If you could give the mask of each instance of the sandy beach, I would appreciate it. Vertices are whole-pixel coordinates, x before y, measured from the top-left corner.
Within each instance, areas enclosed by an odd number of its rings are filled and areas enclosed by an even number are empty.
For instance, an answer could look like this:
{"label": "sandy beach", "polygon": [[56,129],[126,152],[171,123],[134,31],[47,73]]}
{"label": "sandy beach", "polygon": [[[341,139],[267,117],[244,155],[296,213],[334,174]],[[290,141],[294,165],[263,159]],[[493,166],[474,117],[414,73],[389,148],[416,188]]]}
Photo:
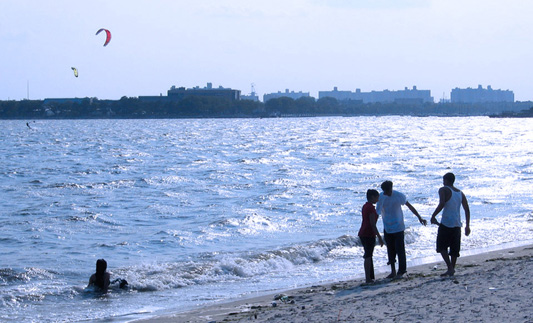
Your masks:
{"label": "sandy beach", "polygon": [[188,312],[175,314],[137,321],[157,323],[178,322],[238,322],[243,321],[266,322],[357,322],[362,321],[395,322],[449,321],[464,322],[498,322],[502,321],[517,322],[533,322],[533,245],[528,245],[473,255],[459,258],[454,277],[444,277],[439,276],[446,270],[443,261],[408,268],[408,273],[403,278],[393,280],[384,278],[388,273],[378,274],[376,282],[372,284],[364,284],[362,279],[352,280],[293,290],[278,294],[240,300],[201,308]]}

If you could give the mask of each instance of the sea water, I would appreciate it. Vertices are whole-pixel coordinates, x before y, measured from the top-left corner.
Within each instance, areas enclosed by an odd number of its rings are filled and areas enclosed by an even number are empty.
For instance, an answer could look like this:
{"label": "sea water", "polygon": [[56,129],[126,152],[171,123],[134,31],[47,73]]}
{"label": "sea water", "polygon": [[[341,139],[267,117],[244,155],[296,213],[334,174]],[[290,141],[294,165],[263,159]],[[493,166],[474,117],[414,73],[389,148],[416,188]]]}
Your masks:
{"label": "sea water", "polygon": [[[529,119],[492,119],[485,117],[351,117],[312,118],[149,120],[37,120],[26,125],[26,121],[0,121],[0,321],[19,322],[129,321],[170,312],[183,311],[207,304],[332,281],[362,277],[363,270],[362,249],[357,236],[367,189],[378,189],[383,180],[393,180],[395,189],[403,193],[427,221],[437,204],[443,173],[455,172],[456,186],[464,191],[470,204],[472,234],[461,241],[465,253],[497,248],[510,243],[529,243],[533,228],[533,203],[531,192],[533,181],[533,121]],[[436,226],[423,227],[405,207],[407,260],[412,263],[435,255]],[[113,289],[105,296],[84,289],[99,257],[106,259],[111,276],[129,281],[129,290]],[[377,246],[374,257],[376,268],[386,269],[386,250]]]}

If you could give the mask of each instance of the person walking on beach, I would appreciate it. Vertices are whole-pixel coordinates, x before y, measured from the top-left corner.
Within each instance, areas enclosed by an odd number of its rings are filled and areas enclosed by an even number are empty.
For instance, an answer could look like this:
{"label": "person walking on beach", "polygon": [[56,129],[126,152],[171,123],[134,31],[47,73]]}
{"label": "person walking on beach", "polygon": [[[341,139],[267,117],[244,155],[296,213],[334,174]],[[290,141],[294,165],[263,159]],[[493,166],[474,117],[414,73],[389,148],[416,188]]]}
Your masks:
{"label": "person walking on beach", "polygon": [[376,237],[377,235],[381,248],[384,244],[383,240],[376,226],[378,215],[374,206],[374,204],[378,202],[379,198],[379,192],[375,190],[369,189],[366,194],[367,200],[362,209],[362,221],[360,229],[358,233],[359,238],[364,249],[364,267],[366,283],[371,283],[375,280],[373,261],[373,253],[376,242]]}
{"label": "person walking on beach", "polygon": [[[421,224],[426,225],[427,221],[422,218],[417,211],[407,200],[406,196],[401,192],[393,190],[393,183],[390,181],[386,181],[381,184],[382,192],[379,197],[376,208],[377,214],[382,216],[384,228],[384,236],[387,248],[388,258],[388,262],[391,267],[391,274],[386,278],[393,278],[402,277],[406,272],[406,258],[404,236],[405,226],[404,221],[404,217],[401,206],[406,205],[413,214],[418,217]],[[397,272],[395,265],[397,255],[399,266]]]}
{"label": "person walking on beach", "polygon": [[[462,225],[460,213],[460,207],[463,206],[466,221],[465,232],[466,237],[470,234],[470,212],[468,202],[463,192],[455,187],[454,188],[455,176],[453,173],[448,173],[443,176],[443,186],[439,190],[439,203],[431,217],[431,223],[439,225],[436,246],[436,251],[440,253],[447,266],[447,271],[440,276],[453,276],[455,272],[455,267],[457,259],[460,255],[461,235],[461,229]],[[443,210],[440,224],[436,217]]]}

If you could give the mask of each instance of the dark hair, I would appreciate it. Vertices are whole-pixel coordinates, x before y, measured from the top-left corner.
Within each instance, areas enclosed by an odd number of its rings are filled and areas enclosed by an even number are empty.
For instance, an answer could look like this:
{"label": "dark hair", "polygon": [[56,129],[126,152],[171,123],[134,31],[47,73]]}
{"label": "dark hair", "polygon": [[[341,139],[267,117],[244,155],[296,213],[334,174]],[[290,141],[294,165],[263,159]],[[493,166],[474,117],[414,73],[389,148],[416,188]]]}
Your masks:
{"label": "dark hair", "polygon": [[381,189],[386,192],[389,191],[391,191],[393,187],[393,185],[392,181],[386,180],[388,181],[384,181],[381,185]]}
{"label": "dark hair", "polygon": [[105,274],[107,267],[107,262],[103,259],[98,259],[96,263],[95,283],[95,285],[103,289],[105,286]]}
{"label": "dark hair", "polygon": [[366,194],[367,200],[368,202],[373,197],[379,196],[379,192],[376,190],[372,189],[368,189]]}
{"label": "dark hair", "polygon": [[452,184],[453,184],[455,180],[455,176],[454,174],[450,172],[451,173],[446,173],[443,177],[444,180]]}

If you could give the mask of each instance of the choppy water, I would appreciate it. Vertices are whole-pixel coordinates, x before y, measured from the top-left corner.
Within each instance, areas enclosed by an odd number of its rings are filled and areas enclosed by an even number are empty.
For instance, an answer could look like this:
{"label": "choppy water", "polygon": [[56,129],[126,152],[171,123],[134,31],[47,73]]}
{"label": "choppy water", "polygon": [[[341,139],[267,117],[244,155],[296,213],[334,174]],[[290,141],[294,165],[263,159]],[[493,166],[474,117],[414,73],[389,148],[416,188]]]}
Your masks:
{"label": "choppy water", "polygon": [[[360,276],[362,272],[362,251],[356,236],[360,223],[360,212],[368,188],[378,188],[382,181],[390,179],[427,220],[438,202],[437,192],[444,172],[453,171],[457,176],[456,186],[462,189],[469,199],[472,212],[472,234],[463,240],[463,250],[480,250],[510,242],[527,242],[533,230],[533,203],[531,197],[533,178],[533,122],[528,119],[374,117],[347,118],[162,120],[90,120],[35,121],[28,129],[24,121],[0,121],[0,296],[0,321],[125,321],[158,314],[162,311],[181,311],[202,304],[271,291]],[[424,227],[405,209],[408,260],[415,261],[434,254],[435,226]],[[130,291],[113,290],[104,298],[83,290],[98,258],[105,258],[112,276],[128,279]],[[375,266],[385,265],[385,248],[376,248]]]}

